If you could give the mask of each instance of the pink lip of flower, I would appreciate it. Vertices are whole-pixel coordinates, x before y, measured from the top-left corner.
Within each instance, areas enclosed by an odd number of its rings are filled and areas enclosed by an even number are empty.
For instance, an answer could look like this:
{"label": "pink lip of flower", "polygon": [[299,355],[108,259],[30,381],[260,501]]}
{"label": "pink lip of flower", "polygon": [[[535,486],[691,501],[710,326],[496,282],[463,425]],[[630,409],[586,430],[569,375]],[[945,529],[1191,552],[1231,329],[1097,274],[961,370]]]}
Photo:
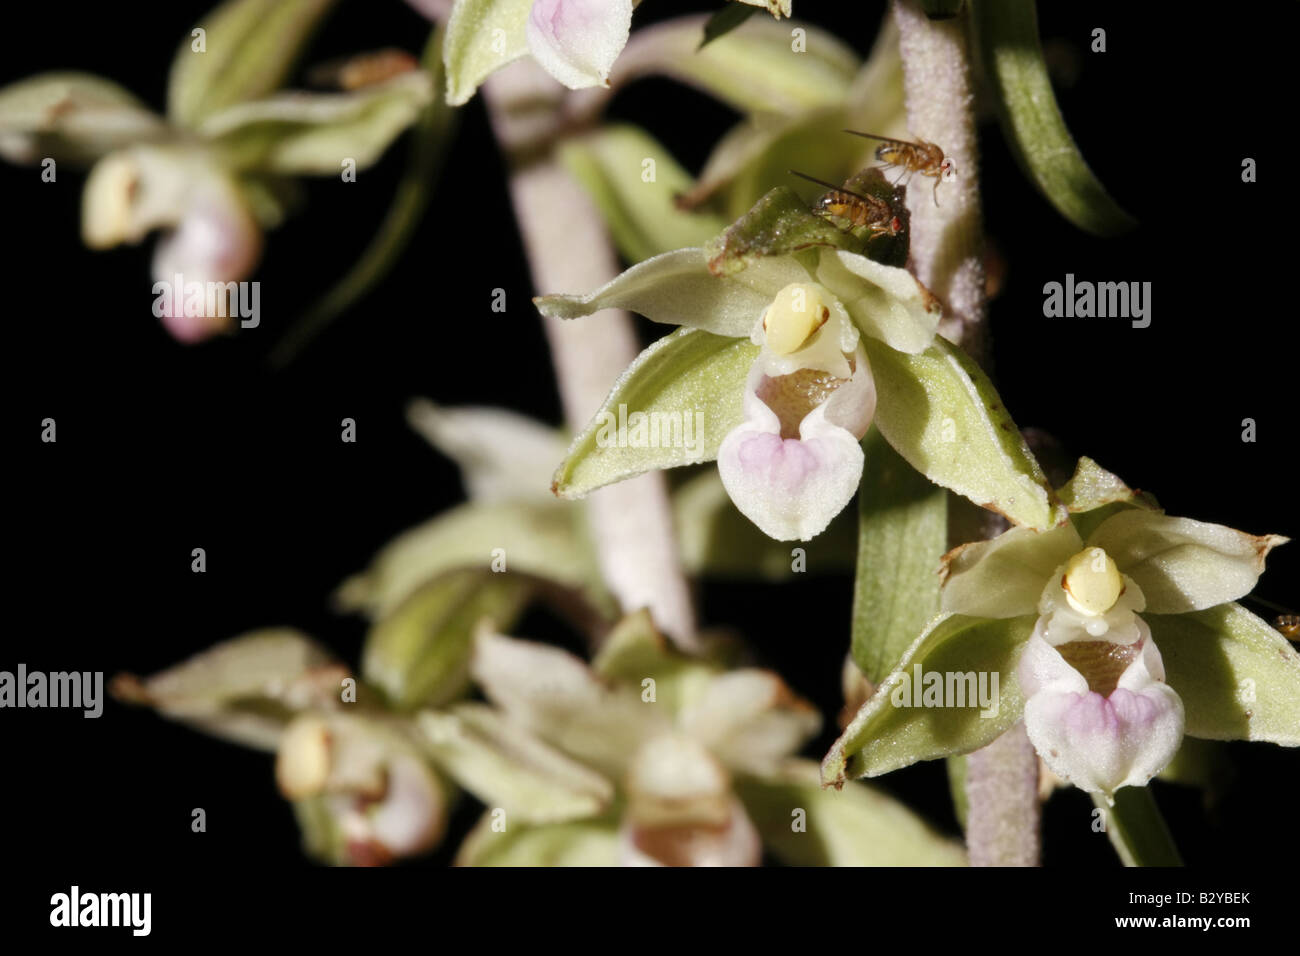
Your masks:
{"label": "pink lip of flower", "polygon": [[723,485],[739,510],[769,536],[779,540],[808,540],[820,533],[856,493],[864,462],[860,441],[875,414],[876,392],[865,352],[860,345],[855,349],[853,376],[798,422],[798,438],[782,437],[782,419],[758,394],[767,376],[762,362],[755,362],[747,380],[743,403],[746,421],[727,435],[719,449],[718,466]]}
{"label": "pink lip of flower", "polygon": [[1181,742],[1184,729],[1184,707],[1177,693],[1165,683],[1163,660],[1146,624],[1134,614],[1141,635],[1129,653],[1130,661],[1108,696],[1091,689],[1088,678],[1068,662],[1060,651],[1044,638],[1045,619],[1041,619],[1022,654],[1017,673],[1026,699],[1024,715],[1026,730],[1039,754],[1054,772],[1083,790],[1111,795],[1119,787],[1145,784],[1170,762]]}
{"label": "pink lip of flower", "polygon": [[632,0],[536,0],[531,8],[526,27],[526,36],[529,49],[535,59],[557,80],[571,89],[606,85],[609,73],[628,40],[632,14]]}

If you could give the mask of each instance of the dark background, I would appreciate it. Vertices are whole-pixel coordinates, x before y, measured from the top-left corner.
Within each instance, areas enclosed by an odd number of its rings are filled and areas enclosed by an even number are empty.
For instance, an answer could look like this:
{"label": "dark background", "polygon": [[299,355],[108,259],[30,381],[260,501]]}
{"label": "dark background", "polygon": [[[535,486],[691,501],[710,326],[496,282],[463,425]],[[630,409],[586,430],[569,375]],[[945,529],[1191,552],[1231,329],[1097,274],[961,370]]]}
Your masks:
{"label": "dark background", "polygon": [[[406,156],[401,146],[343,190],[336,179],[309,181],[306,208],[269,238],[262,266],[262,329],[202,347],[177,346],[153,318],[146,248],[90,253],[79,242],[80,175],[61,167],[57,184],[41,183],[38,168],[0,166],[5,252],[8,491],[11,619],[0,668],[152,672],[246,629],[283,624],[305,629],[355,663],[365,626],[330,612],[327,595],[396,533],[461,500],[457,472],[403,424],[408,398],[510,406],[558,423],[558,402],[506,196],[501,166],[478,100],[469,105],[431,212],[392,276],[281,373],[268,370],[265,353],[301,309],[350,265],[380,221]],[[1122,240],[1094,240],[1064,222],[1021,177],[993,124],[982,128],[986,224],[1010,271],[992,311],[995,376],[1020,426],[1047,427],[1074,454],[1086,453],[1179,513],[1260,533],[1300,534],[1293,493],[1297,437],[1293,393],[1297,364],[1291,243],[1282,237],[1294,206],[1279,106],[1291,88],[1295,5],[1240,4],[1209,22],[1183,5],[1042,4],[1042,32],[1057,65],[1061,106],[1085,157],[1142,228]],[[132,864],[230,871],[306,866],[288,805],[275,793],[271,760],[110,702],[99,721],[63,710],[3,712],[6,849],[18,857],[84,868]],[[161,109],[171,54],[208,4],[86,4],[0,33],[0,84],[52,68],[76,68],[110,77]],[[710,581],[700,590],[703,623],[734,627],[826,714],[836,713],[852,590],[847,577],[762,588]],[[1193,790],[1158,785],[1156,793],[1189,863],[1246,865],[1295,852],[1293,756],[1268,745],[1231,745],[1238,779],[1213,813]],[[644,81],[618,95],[612,113],[642,123],[693,170],[735,117],[723,106],[667,81]],[[1041,286],[1070,272],[1081,279],[1153,282],[1153,325],[1140,331],[1121,320],[1045,320]],[[427,26],[403,3],[351,1],[322,30],[306,62],[394,44],[419,52]],[[1047,807],[1046,863],[1114,864],[1110,845],[1086,826],[1091,801],[1070,790]],[[913,767],[879,782],[955,833],[941,763]],[[798,1],[795,11],[866,51],[882,5]],[[1299,550],[1280,549],[1257,594],[1294,609]],[[636,22],[717,4],[650,0]],[[494,287],[507,289],[506,329],[488,308]],[[1087,52],[1092,27],[1107,28],[1108,52]],[[190,573],[191,548],[207,548],[208,573]],[[58,444],[39,442],[42,418],[58,420]],[[358,443],[339,442],[341,418],[357,419]],[[190,833],[191,808],[207,809],[208,833]],[[1259,183],[1240,182],[1244,156],[1258,160]],[[1240,441],[1245,417],[1257,420],[1257,443]],[[835,734],[830,725],[808,754],[818,757]],[[429,863],[448,860],[460,830]],[[467,800],[457,819],[466,825],[478,812]]]}

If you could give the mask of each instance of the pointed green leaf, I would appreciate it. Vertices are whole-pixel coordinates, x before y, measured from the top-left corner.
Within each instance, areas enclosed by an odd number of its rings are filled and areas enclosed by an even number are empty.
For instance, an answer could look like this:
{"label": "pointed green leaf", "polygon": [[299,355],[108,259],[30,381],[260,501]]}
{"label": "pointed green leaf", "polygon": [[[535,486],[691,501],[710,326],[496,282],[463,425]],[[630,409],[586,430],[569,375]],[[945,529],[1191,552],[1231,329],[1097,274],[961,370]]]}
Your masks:
{"label": "pointed green leaf", "polygon": [[554,478],[554,491],[563,498],[578,498],[602,486],[654,469],[667,468],[715,459],[724,436],[743,421],[742,400],[745,380],[759,350],[746,339],[732,338],[686,328],[664,337],[641,353],[615,384],[604,405],[583,432],[578,435]]}
{"label": "pointed green leaf", "polygon": [[940,563],[947,541],[947,494],[909,466],[885,441],[877,429],[872,429],[863,440],[865,467],[859,493],[859,541],[852,627],[852,657],[873,685],[882,681],[939,609]]}
{"label": "pointed green leaf", "polygon": [[702,245],[726,225],[717,214],[684,212],[676,206],[675,197],[690,187],[691,177],[653,137],[632,125],[609,125],[583,137],[567,139],[558,152],[562,162],[586,189],[598,207],[622,256],[634,263],[671,250]]}
{"label": "pointed green leaf", "polygon": [[195,127],[207,116],[238,103],[264,96],[283,85],[301,52],[336,0],[228,0],[204,16],[195,28],[204,30],[202,37],[184,36],[173,61],[168,86],[168,118],[179,125]]}
{"label": "pointed green leaf", "polygon": [[1114,201],[1089,168],[1068,131],[1055,98],[1041,48],[1034,0],[972,0],[971,23],[976,53],[980,59],[998,111],[1003,133],[1025,173],[1062,215],[1083,230],[1103,237],[1133,229],[1137,222]]}
{"label": "pointed green leaf", "polygon": [[[821,788],[816,763],[792,759],[779,775],[768,778],[743,777],[736,780],[737,792],[768,847],[787,864],[801,866],[966,866],[966,855],[959,842],[942,836],[902,803],[865,784],[852,782],[839,790]],[[795,829],[801,813],[805,828]]]}
{"label": "pointed green leaf", "polygon": [[443,54],[447,77],[446,102],[452,106],[462,105],[471,98],[481,83],[495,70],[529,53],[525,27],[534,0],[457,0],[447,24],[447,34]]}
{"label": "pointed green leaf", "polygon": [[1163,658],[1168,682],[1184,701],[1187,734],[1213,740],[1263,740],[1291,747],[1300,746],[1300,653],[1268,623],[1237,604],[1226,604],[1193,613],[1169,615],[1144,614]]}
{"label": "pointed green leaf", "polygon": [[135,142],[159,140],[172,135],[166,123],[129,93],[114,83],[89,74],[62,72],[37,75],[0,88],[0,156],[14,163],[36,163],[49,156],[59,162],[87,164],[114,150]]}
{"label": "pointed green leaf", "polygon": [[957,347],[940,338],[920,355],[905,354],[863,337],[879,395],[875,423],[889,443],[916,469],[933,481],[1013,521],[1042,531],[1066,520],[1066,511],[1060,506],[1044,474],[984,372]]}
{"label": "pointed green leaf", "polygon": [[[849,777],[877,776],[919,761],[970,752],[991,742],[1019,719],[1024,705],[1015,671],[1021,649],[1033,630],[1034,616],[995,620],[955,615],[940,615],[904,654],[899,664],[864,705],[824,759],[821,778],[828,785],[839,786]],[[936,686],[941,680],[940,706],[925,706],[925,690]],[[981,677],[989,704],[985,718],[977,699]],[[921,683],[915,682],[919,668]]]}
{"label": "pointed green leaf", "polygon": [[1057,493],[1061,502],[1071,514],[1071,521],[1082,538],[1087,538],[1100,524],[1113,515],[1131,508],[1141,508],[1147,510],[1160,510],[1154,496],[1128,488],[1124,482],[1089,458],[1082,457],[1078,460],[1074,475]]}
{"label": "pointed green leaf", "polygon": [[287,92],[252,101],[239,103],[206,117],[199,125],[198,134],[209,139],[231,168],[282,174],[338,175],[345,160],[354,160],[358,170],[374,164],[393,140],[414,122],[433,97],[432,77],[422,71],[411,71],[383,83],[350,92],[330,93]]}

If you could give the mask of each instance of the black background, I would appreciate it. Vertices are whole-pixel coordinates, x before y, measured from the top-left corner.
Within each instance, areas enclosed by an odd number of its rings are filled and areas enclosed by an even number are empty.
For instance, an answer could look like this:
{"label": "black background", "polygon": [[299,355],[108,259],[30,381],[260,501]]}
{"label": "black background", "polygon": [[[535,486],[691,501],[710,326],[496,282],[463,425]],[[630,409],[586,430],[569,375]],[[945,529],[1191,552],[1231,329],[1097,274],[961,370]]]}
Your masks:
{"label": "black background", "polygon": [[[0,166],[4,252],[7,491],[10,623],[0,668],[153,672],[229,636],[261,626],[296,625],[355,663],[365,626],[330,612],[327,595],[393,535],[461,499],[456,471],[404,425],[409,398],[509,406],[558,423],[558,402],[483,105],[470,103],[432,210],[392,276],[283,372],[269,371],[265,352],[301,309],[349,266],[382,217],[406,154],[400,146],[344,189],[336,178],[308,181],[308,205],[269,239],[262,267],[262,329],[198,348],[176,345],[152,317],[148,253],[138,247],[91,254],[78,240],[81,175],[62,167],[56,184],[41,183],[38,168]],[[1260,533],[1300,534],[1293,494],[1297,440],[1293,398],[1298,342],[1294,316],[1291,171],[1282,141],[1298,11],[1293,4],[1240,4],[1210,20],[1177,5],[1043,3],[1042,32],[1061,67],[1058,95],[1071,130],[1100,179],[1143,225],[1126,239],[1094,240],[1065,223],[1024,181],[992,124],[982,127],[986,228],[1010,267],[992,311],[994,369],[1003,399],[1022,427],[1046,427],[1074,454],[1086,454],[1158,497],[1167,510]],[[19,858],[57,864],[59,872],[129,865],[235,872],[305,866],[289,807],[274,790],[271,760],[110,702],[99,721],[61,710],[0,712],[7,849]],[[161,109],[171,55],[207,4],[84,4],[8,26],[0,35],[0,83],[54,68],[76,68],[112,78]],[[758,588],[710,581],[699,590],[703,623],[737,628],[798,689],[835,714],[851,598],[848,578]],[[1189,863],[1246,865],[1295,853],[1293,756],[1269,745],[1231,745],[1238,781],[1213,814],[1194,790],[1159,785],[1155,791]],[[671,82],[649,80],[618,94],[612,113],[642,123],[693,170],[734,118],[727,108]],[[1153,282],[1153,323],[1145,330],[1114,320],[1045,320],[1041,286],[1070,272],[1083,279]],[[306,63],[381,45],[421,49],[427,25],[403,3],[345,3],[320,33]],[[1115,864],[1109,844],[1086,825],[1091,801],[1070,790],[1047,807],[1046,863]],[[880,783],[955,833],[941,763],[894,773]],[[797,1],[796,11],[866,51],[882,5]],[[1277,551],[1257,594],[1293,608],[1300,551]],[[713,4],[649,0],[636,22]],[[503,318],[488,308],[493,287],[506,288],[510,309]],[[1092,27],[1107,28],[1107,53],[1087,52]],[[190,573],[191,548],[207,548],[208,573]],[[39,442],[42,418],[58,420],[58,444]],[[358,443],[338,440],[342,417],[357,419]],[[1241,183],[1241,160],[1256,158],[1260,182]],[[208,833],[190,832],[192,808],[206,808]],[[835,733],[831,722],[808,753],[819,757]],[[1259,423],[1256,444],[1240,440],[1245,417]],[[424,863],[446,862],[455,838]],[[478,813],[468,800],[454,827]]]}

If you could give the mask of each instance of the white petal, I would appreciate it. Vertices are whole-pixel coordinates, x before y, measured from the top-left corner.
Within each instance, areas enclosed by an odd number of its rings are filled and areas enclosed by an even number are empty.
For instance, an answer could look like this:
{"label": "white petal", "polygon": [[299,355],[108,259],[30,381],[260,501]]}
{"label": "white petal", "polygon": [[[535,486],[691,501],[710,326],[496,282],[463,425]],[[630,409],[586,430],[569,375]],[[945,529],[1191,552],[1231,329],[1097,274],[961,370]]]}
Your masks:
{"label": "white petal", "polygon": [[1089,690],[1086,681],[1036,632],[1027,643],[1020,662],[1018,676],[1026,696],[1025,727],[1037,751],[1054,773],[1085,791],[1110,794],[1122,786],[1144,785],[1170,762],[1182,741],[1184,725],[1183,702],[1164,681],[1163,662],[1144,623],[1141,649],[1108,698]]}
{"label": "white petal", "polygon": [[556,466],[564,457],[567,444],[558,431],[524,415],[509,410],[487,407],[446,408],[422,399],[408,405],[407,415],[409,423],[441,452],[457,463],[470,499],[490,503],[509,501],[553,501],[549,486]]}
{"label": "white petal", "polygon": [[1070,523],[1044,532],[1037,532],[1027,527],[1016,527],[991,540],[962,545],[944,556],[945,575],[941,599],[942,611],[982,617],[1012,617],[1035,613],[1046,584],[1063,562],[1080,549],[1082,542]]}
{"label": "white petal", "polygon": [[651,703],[642,702],[638,690],[630,687],[609,688],[602,684],[581,660],[558,648],[495,634],[486,629],[477,633],[470,671],[490,701],[525,728],[570,755],[608,774],[622,773],[637,746],[645,739],[667,729],[667,717]]}
{"label": "white petal", "polygon": [[678,721],[681,730],[701,742],[729,768],[756,775],[774,774],[784,760],[798,751],[820,728],[820,715],[811,705],[794,695],[781,678],[772,672],[753,668],[731,671],[714,677],[697,697],[683,708]]}
{"label": "white petal", "polygon": [[608,85],[607,78],[612,66],[628,41],[632,12],[632,0],[535,0],[526,27],[528,44],[534,58],[557,80],[571,89]]}
{"label": "white petal", "polygon": [[822,249],[816,277],[843,302],[860,329],[897,350],[909,353],[921,353],[931,344],[940,321],[940,310],[936,301],[906,269],[882,264],[849,251]]}
{"label": "white petal", "polygon": [[864,458],[859,442],[869,426],[875,410],[876,392],[864,350],[858,347],[853,377],[801,420],[798,439],[782,438],[779,418],[756,394],[764,373],[757,361],[747,382],[744,403],[746,421],[728,434],[720,447],[718,458],[720,478],[738,509],[765,533],[776,540],[807,540],[820,533],[851,499],[860,481]]}

